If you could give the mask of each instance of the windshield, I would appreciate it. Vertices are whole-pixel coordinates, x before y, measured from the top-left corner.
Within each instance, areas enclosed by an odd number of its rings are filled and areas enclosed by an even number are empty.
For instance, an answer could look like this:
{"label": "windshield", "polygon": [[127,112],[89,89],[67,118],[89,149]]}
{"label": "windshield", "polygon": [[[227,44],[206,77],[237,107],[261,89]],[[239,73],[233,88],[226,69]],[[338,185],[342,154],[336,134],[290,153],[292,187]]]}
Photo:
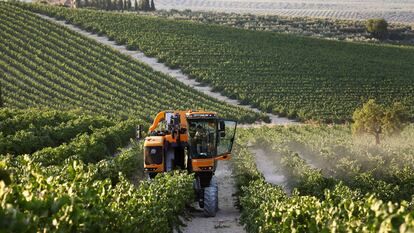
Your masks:
{"label": "windshield", "polygon": [[190,149],[190,154],[192,158],[210,158],[216,156],[217,152],[216,151],[216,135],[217,125],[215,119],[208,120],[205,119],[201,120],[188,120],[188,129]]}

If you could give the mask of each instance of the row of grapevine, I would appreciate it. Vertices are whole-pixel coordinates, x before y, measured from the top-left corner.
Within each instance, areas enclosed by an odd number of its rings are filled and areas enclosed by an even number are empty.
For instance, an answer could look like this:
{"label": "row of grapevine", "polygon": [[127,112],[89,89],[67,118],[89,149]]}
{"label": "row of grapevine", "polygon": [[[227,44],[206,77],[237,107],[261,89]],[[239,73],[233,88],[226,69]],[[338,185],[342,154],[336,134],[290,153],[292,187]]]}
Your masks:
{"label": "row of grapevine", "polygon": [[84,116],[62,123],[57,126],[50,126],[50,125],[39,127],[32,125],[26,129],[17,131],[12,135],[5,136],[0,133],[0,154],[14,154],[18,155],[23,154],[30,154],[44,147],[55,147],[71,139],[80,133],[91,133],[93,129],[96,129],[113,125],[113,123],[107,119],[88,116]]}
{"label": "row of grapevine", "polygon": [[[153,182],[141,181],[143,174],[142,164],[143,160],[142,143],[132,141],[135,135],[136,120],[110,120],[106,117],[83,115],[76,111],[66,112],[33,109],[21,110],[2,108],[0,112],[0,129],[1,143],[12,145],[10,139],[21,139],[21,148],[15,143],[12,148],[16,151],[24,151],[31,141],[27,142],[23,139],[37,139],[41,143],[34,145],[29,154],[1,154],[8,150],[0,152],[0,232],[171,232],[182,225],[181,217],[186,206],[193,198],[192,184],[193,176],[183,173],[166,174],[158,176]],[[29,138],[18,138],[25,133],[34,135]],[[123,147],[131,145],[120,151],[119,147]]]}
{"label": "row of grapevine", "polygon": [[[266,183],[264,178],[256,168],[254,156],[247,146],[243,146],[249,142],[253,145],[267,148],[280,152],[278,143],[284,144],[301,133],[311,132],[314,137],[320,137],[319,143],[324,144],[323,132],[330,132],[330,137],[339,131],[348,131],[344,129],[301,127],[292,127],[286,128],[279,127],[275,128],[265,128],[244,130],[240,133],[236,152],[237,156],[234,171],[239,191],[239,201],[242,211],[241,220],[248,232],[360,232],[411,232],[414,228],[414,221],[409,203],[404,200],[397,202],[387,202],[378,197],[377,190],[372,189],[365,193],[364,190],[348,186],[341,181],[334,178],[325,178],[326,174],[320,169],[310,167],[296,152],[282,157],[281,167],[275,168],[283,171],[286,176],[293,176],[293,181],[297,181],[292,184],[293,191],[291,195],[287,195],[280,186],[276,186]],[[274,140],[272,144],[264,140],[273,135],[279,139]],[[281,137],[287,134],[287,139]],[[411,128],[409,134],[414,133]],[[269,157],[270,163],[273,158]]]}
{"label": "row of grapevine", "polygon": [[[366,31],[366,21],[362,20],[350,20],[334,18],[293,17],[278,15],[258,15],[247,13],[234,13],[216,12],[194,11],[185,10],[181,11],[177,10],[160,10],[153,12],[138,12],[141,14],[154,15],[161,17],[177,20],[188,20],[210,24],[215,24],[260,31],[269,31],[285,33],[291,33],[306,36],[318,37],[327,39],[368,42],[380,42],[376,39],[372,38],[371,34]],[[389,37],[390,41],[385,41],[387,42],[412,44],[409,39],[414,37],[414,31],[409,24],[393,23],[389,23],[388,27]]]}
{"label": "row of grapevine", "polygon": [[[303,193],[317,195],[323,195],[323,189],[316,188],[332,185],[333,181],[322,177],[330,177],[364,193],[374,192],[380,199],[398,201],[402,199],[411,200],[414,184],[414,170],[413,151],[414,145],[412,140],[414,131],[410,125],[401,135],[385,138],[383,143],[378,146],[374,144],[373,138],[369,136],[353,137],[348,126],[336,126],[332,127],[324,126],[317,127],[309,126],[283,128],[285,127],[253,129],[246,133],[262,147],[268,149],[270,154],[277,154],[281,156],[280,163],[287,168],[287,173],[291,174],[295,167],[301,172],[294,175],[295,180],[305,181],[299,188]],[[306,164],[310,161],[319,171],[312,169]]]}
{"label": "row of grapevine", "polygon": [[68,112],[54,111],[40,111],[37,109],[23,109],[25,110],[6,108],[2,108],[0,111],[0,120],[2,123],[0,126],[0,130],[3,135],[6,136],[10,135],[22,130],[32,127],[38,128],[47,125],[51,127],[55,127],[62,123],[66,123],[70,120],[75,119],[77,112],[75,111]]}
{"label": "row of grapevine", "polygon": [[243,122],[253,122],[259,119],[265,120],[268,118],[263,114],[255,113],[244,108],[226,104],[196,91],[181,83],[173,78],[154,71],[149,67],[133,59],[95,41],[86,38],[77,33],[42,18],[11,3],[0,2],[0,37],[2,41],[0,45],[1,56],[0,61],[0,72],[5,73],[1,81],[5,106],[18,108],[35,107],[47,107],[55,109],[68,109],[79,108],[88,113],[101,114],[112,116],[132,116],[136,118],[146,120],[160,111],[168,109],[204,109],[218,112],[224,117],[236,119]]}
{"label": "row of grapevine", "polygon": [[173,228],[178,226],[182,223],[179,217],[188,202],[192,197],[192,177],[185,174],[166,174],[158,177],[152,182],[144,181],[137,187],[121,175],[118,183],[114,186],[110,179],[95,179],[97,171],[76,160],[61,167],[59,173],[48,174],[44,167],[32,161],[29,156],[23,156],[18,162],[19,166],[11,166],[7,159],[2,159],[1,163],[7,163],[0,168],[11,172],[11,178],[9,184],[0,179],[0,229],[4,232],[172,232]]}
{"label": "row of grapevine", "polygon": [[65,160],[74,158],[79,159],[87,163],[95,163],[114,154],[118,148],[127,146],[129,139],[135,137],[136,121],[124,121],[114,126],[97,130],[91,134],[85,133],[78,135],[67,144],[65,143],[57,147],[46,147],[33,153],[33,157],[36,162],[40,162],[46,166],[60,164]]}
{"label": "row of grapevine", "polygon": [[171,67],[180,68],[187,74],[198,81],[211,85],[214,89],[232,98],[236,98],[243,103],[250,104],[263,110],[301,119],[310,119],[341,122],[350,119],[354,109],[367,99],[373,98],[385,104],[401,101],[410,108],[410,115],[413,116],[413,100],[414,85],[412,77],[414,54],[413,47],[401,47],[386,45],[374,45],[331,41],[266,32],[251,31],[218,26],[171,20],[146,16],[88,10],[78,10],[38,5],[22,5],[23,7],[64,20],[94,33],[104,34],[118,43],[127,45],[131,49],[139,49],[149,56],[154,56]]}

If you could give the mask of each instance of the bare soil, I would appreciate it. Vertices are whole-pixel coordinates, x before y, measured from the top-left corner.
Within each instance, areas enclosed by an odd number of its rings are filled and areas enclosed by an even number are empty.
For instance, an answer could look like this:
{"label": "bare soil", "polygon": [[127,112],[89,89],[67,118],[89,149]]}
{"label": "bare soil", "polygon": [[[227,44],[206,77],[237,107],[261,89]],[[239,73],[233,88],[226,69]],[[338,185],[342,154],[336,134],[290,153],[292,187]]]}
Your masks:
{"label": "bare soil", "polygon": [[192,217],[190,221],[186,223],[187,225],[183,232],[192,233],[225,233],[223,232],[232,233],[246,232],[239,223],[240,212],[235,208],[235,199],[234,195],[236,191],[234,180],[232,176],[231,166],[230,165],[231,161],[219,161],[215,175],[217,179],[219,191],[219,210],[216,216],[208,218],[204,217],[202,209],[198,208],[198,204],[194,202],[195,211],[191,212]]}

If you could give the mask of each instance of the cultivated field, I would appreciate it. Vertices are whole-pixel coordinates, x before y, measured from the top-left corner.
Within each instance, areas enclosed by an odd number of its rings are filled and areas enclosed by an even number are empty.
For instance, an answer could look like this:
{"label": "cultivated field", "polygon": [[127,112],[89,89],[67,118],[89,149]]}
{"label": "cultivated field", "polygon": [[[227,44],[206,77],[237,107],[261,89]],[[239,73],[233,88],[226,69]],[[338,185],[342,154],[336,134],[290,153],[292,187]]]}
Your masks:
{"label": "cultivated field", "polygon": [[139,49],[149,56],[153,56],[173,69],[178,69],[196,80],[212,87],[214,91],[238,100],[243,104],[249,104],[264,111],[304,120],[308,119],[339,122],[350,120],[353,111],[369,98],[374,98],[386,105],[396,101],[401,101],[409,108],[410,116],[414,116],[414,98],[412,94],[414,89],[414,81],[411,74],[414,69],[411,62],[414,58],[414,48],[405,47],[337,42],[268,32],[260,32],[236,29],[214,25],[209,25],[130,14],[103,12],[88,10],[71,10],[64,8],[45,7],[40,5],[31,7],[32,10],[60,18],[91,32],[104,34],[111,39],[132,49]]}
{"label": "cultivated field", "polygon": [[[352,137],[349,126],[290,126],[282,127],[246,129],[239,131],[237,155],[234,171],[240,191],[239,196],[242,209],[241,221],[245,224],[247,232],[322,232],[326,231],[349,232],[412,232],[414,225],[411,206],[414,182],[413,139],[414,130],[412,125],[400,135],[384,139],[381,145],[375,145],[373,136]],[[257,155],[261,160],[256,168],[254,164]]]}
{"label": "cultivated field", "polygon": [[182,222],[179,218],[192,196],[192,176],[185,174],[159,176],[152,182],[138,181],[143,178],[142,144],[137,143],[130,144],[129,149],[118,149],[129,144],[131,139],[135,139],[135,120],[117,121],[106,117],[84,115],[77,112],[48,111],[31,109],[17,110],[2,108],[0,114],[0,231],[5,232],[149,232],[170,232]]}
{"label": "cultivated field", "polygon": [[[0,34],[1,42],[0,73],[3,91],[3,97],[6,106],[12,106],[16,108],[37,107],[46,107],[65,110],[76,108],[80,108],[89,113],[97,113],[115,116],[125,116],[132,115],[144,119],[157,113],[162,109],[210,109],[221,113],[225,116],[230,116],[245,122],[253,122],[260,113],[254,113],[244,108],[226,104],[192,89],[171,77],[155,71],[150,67],[97,42],[89,39],[60,25],[48,21],[30,12],[0,1]],[[266,118],[262,113],[262,119]]]}
{"label": "cultivated field", "polygon": [[273,14],[291,16],[298,16],[321,17],[349,19],[357,19],[384,18],[389,21],[394,22],[414,23],[414,2],[407,0],[388,1],[386,0],[360,0],[362,1],[348,0],[341,1],[335,0],[329,0],[325,1],[317,0],[273,0],[275,1],[265,0],[157,0],[155,2],[157,9],[167,9],[165,10],[175,9],[182,10],[187,9],[205,11],[215,11],[262,14]]}
{"label": "cultivated field", "polygon": [[[350,124],[327,124],[311,121],[304,124],[283,119],[284,126],[248,124],[270,117],[262,111],[237,104],[251,105],[265,111],[306,120],[343,122],[351,119],[352,112],[367,99],[374,98],[383,105],[400,101],[407,106],[410,118],[414,120],[414,47],[333,41],[277,33],[248,30],[126,13],[15,3],[0,2],[0,232],[132,232],[142,233],[207,232],[289,233],[350,232],[414,232],[414,124],[408,124],[401,134],[382,136],[379,145],[371,135],[352,136]],[[247,123],[237,129],[231,161],[219,161],[215,174],[219,189],[218,211],[216,217],[205,218],[199,208],[194,208],[194,175],[184,171],[175,171],[157,175],[152,181],[143,177],[143,141],[137,141],[137,125],[142,124],[147,130],[155,113],[163,110],[188,108],[216,111],[223,117]],[[221,1],[218,6],[266,7],[241,0],[237,3]],[[391,127],[389,120],[405,126],[399,119],[400,112],[386,112],[387,120],[382,122]],[[227,96],[226,102],[216,99],[210,90]],[[231,135],[232,129],[216,135],[216,142],[222,141],[222,134]],[[190,77],[184,83],[168,73]],[[344,1],[344,9],[348,9],[346,4],[357,3]],[[324,1],[323,6],[335,7]]]}

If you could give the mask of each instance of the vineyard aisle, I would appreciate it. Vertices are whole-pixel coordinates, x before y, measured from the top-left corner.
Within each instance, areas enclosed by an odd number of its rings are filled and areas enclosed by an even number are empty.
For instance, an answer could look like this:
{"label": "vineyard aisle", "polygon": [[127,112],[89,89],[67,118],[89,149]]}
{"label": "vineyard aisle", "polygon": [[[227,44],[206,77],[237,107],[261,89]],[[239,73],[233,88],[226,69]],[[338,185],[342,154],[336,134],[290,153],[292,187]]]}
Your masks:
{"label": "vineyard aisle", "polygon": [[240,213],[234,205],[235,203],[235,199],[234,195],[236,191],[235,182],[232,176],[231,165],[231,161],[219,161],[218,166],[216,172],[216,176],[219,189],[219,210],[215,217],[209,218],[204,217],[202,210],[197,207],[192,214],[192,218],[190,222],[186,222],[187,226],[184,230],[185,233],[202,232],[206,232],[217,233],[215,232],[238,233],[245,232],[244,228],[238,222],[240,217]]}
{"label": "vineyard aisle", "polygon": [[271,153],[261,148],[251,147],[250,150],[253,154],[255,158],[257,168],[262,174],[267,182],[276,185],[283,187],[284,191],[289,194],[291,191],[289,185],[291,182],[284,173],[280,164],[281,160],[280,155],[276,153]]}
{"label": "vineyard aisle", "polygon": [[[130,56],[139,61],[144,63],[148,65],[153,69],[162,73],[166,74],[175,78],[179,81],[205,94],[230,104],[241,106],[248,108],[256,112],[260,112],[260,110],[256,108],[250,106],[248,107],[240,104],[238,100],[231,99],[225,96],[220,93],[212,91],[211,87],[203,85],[193,79],[191,79],[186,75],[182,73],[180,69],[172,69],[162,63],[159,63],[156,58],[152,58],[147,56],[140,51],[128,51],[124,45],[118,45],[113,41],[108,40],[108,38],[104,36],[100,36],[88,32],[73,25],[67,24],[63,21],[58,20],[44,15],[38,14],[42,18],[49,20],[64,26],[81,34],[87,37],[95,40],[101,43],[111,47],[122,53]],[[272,124],[281,125],[298,123],[295,121],[291,120],[287,118],[279,117],[276,115],[268,113],[270,119]]]}

